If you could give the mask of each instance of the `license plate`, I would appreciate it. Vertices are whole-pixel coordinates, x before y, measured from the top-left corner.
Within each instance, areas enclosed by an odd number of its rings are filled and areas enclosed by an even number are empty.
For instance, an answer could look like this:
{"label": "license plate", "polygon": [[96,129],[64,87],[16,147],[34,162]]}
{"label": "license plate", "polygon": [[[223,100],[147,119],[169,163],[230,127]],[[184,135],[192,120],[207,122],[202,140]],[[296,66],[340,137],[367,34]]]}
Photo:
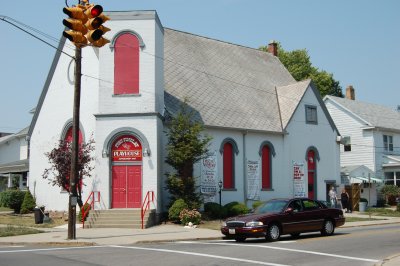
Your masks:
{"label": "license plate", "polygon": [[235,229],[229,229],[229,234],[235,234]]}

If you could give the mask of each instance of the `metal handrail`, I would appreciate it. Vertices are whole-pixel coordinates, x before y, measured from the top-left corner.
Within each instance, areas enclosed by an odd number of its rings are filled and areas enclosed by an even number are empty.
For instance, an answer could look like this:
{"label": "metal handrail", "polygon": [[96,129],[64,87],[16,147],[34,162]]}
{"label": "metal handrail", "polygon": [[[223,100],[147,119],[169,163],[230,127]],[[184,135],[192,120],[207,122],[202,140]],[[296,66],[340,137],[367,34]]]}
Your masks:
{"label": "metal handrail", "polygon": [[155,195],[154,191],[148,191],[145,198],[141,208],[141,215],[142,229],[144,229],[144,218],[146,211],[150,209],[150,203],[152,203],[154,204]]}
{"label": "metal handrail", "polygon": [[[82,228],[85,228],[85,219],[87,215],[88,215],[90,210],[94,210],[94,203],[96,202],[100,202],[100,191],[92,191],[89,195],[85,203],[82,207],[81,209],[82,219]],[[85,211],[85,206],[89,201],[91,199],[90,203],[89,204],[90,206],[91,207],[86,210]],[[96,201],[95,193],[97,193],[97,199]]]}

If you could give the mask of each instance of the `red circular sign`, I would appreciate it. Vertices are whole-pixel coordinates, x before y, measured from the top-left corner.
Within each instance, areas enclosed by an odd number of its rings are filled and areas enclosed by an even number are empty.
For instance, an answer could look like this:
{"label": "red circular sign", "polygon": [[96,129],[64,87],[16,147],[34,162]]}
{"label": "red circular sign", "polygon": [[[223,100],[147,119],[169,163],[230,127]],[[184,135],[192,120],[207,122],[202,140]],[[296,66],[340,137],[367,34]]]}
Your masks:
{"label": "red circular sign", "polygon": [[125,162],[138,161],[142,161],[142,147],[140,141],[135,137],[131,135],[124,135],[119,137],[113,142],[112,149],[112,161],[115,162]]}

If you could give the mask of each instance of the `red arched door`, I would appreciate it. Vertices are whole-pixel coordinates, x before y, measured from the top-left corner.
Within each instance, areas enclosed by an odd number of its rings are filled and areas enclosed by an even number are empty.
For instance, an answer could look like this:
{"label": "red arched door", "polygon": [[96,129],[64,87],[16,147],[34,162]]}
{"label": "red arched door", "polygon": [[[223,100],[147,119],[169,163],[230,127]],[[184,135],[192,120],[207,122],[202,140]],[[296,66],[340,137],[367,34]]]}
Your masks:
{"label": "red arched door", "polygon": [[315,153],[313,150],[309,150],[307,155],[308,169],[308,198],[313,199],[315,199],[316,195],[315,190],[315,184],[316,166]]}
{"label": "red arched door", "polygon": [[119,137],[113,142],[111,150],[112,170],[112,201],[111,208],[141,208],[142,192],[142,147],[140,142],[136,137],[129,135],[124,135]]}

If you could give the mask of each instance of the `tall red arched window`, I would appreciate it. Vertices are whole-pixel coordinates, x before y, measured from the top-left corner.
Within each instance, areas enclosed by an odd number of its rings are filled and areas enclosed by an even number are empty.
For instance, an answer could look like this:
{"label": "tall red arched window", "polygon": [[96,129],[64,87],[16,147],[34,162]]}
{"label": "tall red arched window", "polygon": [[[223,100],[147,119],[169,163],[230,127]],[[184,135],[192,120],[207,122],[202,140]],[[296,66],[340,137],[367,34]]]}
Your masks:
{"label": "tall red arched window", "polygon": [[[72,133],[73,127],[70,127],[67,131],[67,132],[64,138],[65,141],[73,143],[72,142]],[[82,132],[79,129],[79,135],[78,144],[81,145],[83,140]]]}
{"label": "tall red arched window", "polygon": [[271,174],[271,150],[269,146],[268,145],[264,145],[262,148],[261,161],[262,159],[262,189],[272,189]]}
{"label": "tall red arched window", "polygon": [[121,35],[116,39],[114,47],[115,51],[114,58],[114,94],[139,94],[139,51],[140,43],[138,37],[130,33],[126,33]]}
{"label": "tall red arched window", "polygon": [[316,173],[316,160],[315,151],[313,150],[309,150],[307,154],[307,158],[308,176],[308,198],[313,199],[317,198],[316,197],[315,189],[316,185],[315,183]]}
{"label": "tall red arched window", "polygon": [[234,152],[232,143],[228,142],[224,144],[223,149],[223,188],[226,189],[233,189],[235,185],[234,182]]}
{"label": "tall red arched window", "polygon": [[[72,143],[73,128],[71,125],[67,131],[64,138],[64,141],[71,143]],[[78,136],[78,142],[79,148],[83,142],[83,136],[81,131],[79,129]],[[79,185],[80,189],[82,189],[83,184],[81,179]],[[69,190],[69,185],[67,182],[65,189],[68,190]],[[69,176],[68,175],[67,180],[69,180]]]}

